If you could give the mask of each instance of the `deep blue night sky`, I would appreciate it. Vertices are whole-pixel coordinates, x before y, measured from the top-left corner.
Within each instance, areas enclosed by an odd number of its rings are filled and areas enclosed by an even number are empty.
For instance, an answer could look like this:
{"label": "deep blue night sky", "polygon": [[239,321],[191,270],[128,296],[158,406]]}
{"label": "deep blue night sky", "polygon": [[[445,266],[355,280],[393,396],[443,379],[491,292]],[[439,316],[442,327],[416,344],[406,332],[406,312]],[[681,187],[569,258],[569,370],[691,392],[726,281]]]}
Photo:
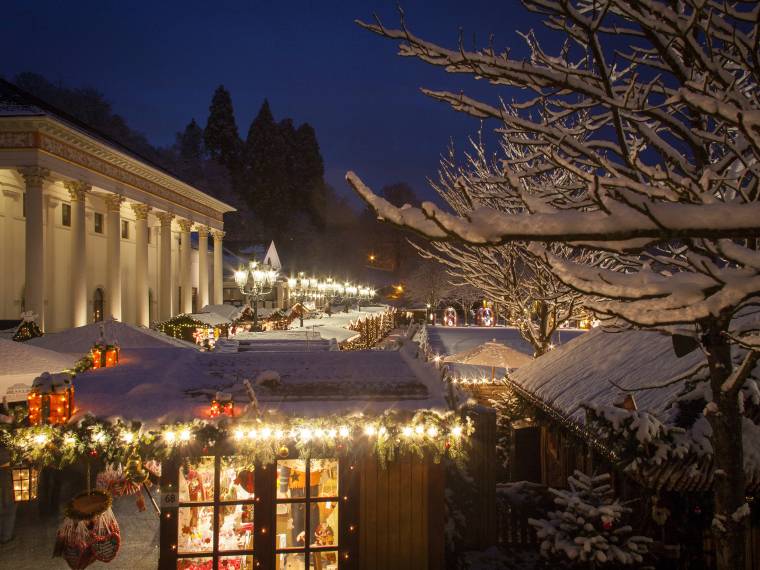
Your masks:
{"label": "deep blue night sky", "polygon": [[[204,126],[213,89],[222,82],[231,92],[240,133],[243,138],[264,97],[268,98],[277,119],[288,116],[299,122],[309,121],[316,128],[325,160],[328,181],[338,189],[348,191],[342,175],[349,169],[355,170],[376,187],[397,181],[408,181],[418,193],[429,196],[425,180],[436,173],[438,158],[452,138],[461,149],[480,124],[422,96],[419,86],[464,90],[496,100],[497,92],[487,86],[396,55],[396,45],[353,24],[354,18],[369,20],[376,12],[387,26],[398,24],[395,1],[342,2],[325,0],[318,2],[221,1],[85,2],[11,0],[5,2],[0,27],[4,56],[0,71],[7,79],[22,71],[32,71],[74,87],[92,86],[103,92],[133,128],[144,133],[153,144],[168,145],[193,116]],[[511,46],[522,53],[522,41],[515,32],[538,26],[536,17],[525,12],[516,0],[489,2],[477,1],[402,2],[409,26],[419,35],[455,47],[461,26],[468,44],[474,37],[480,47],[493,32],[497,49]]]}

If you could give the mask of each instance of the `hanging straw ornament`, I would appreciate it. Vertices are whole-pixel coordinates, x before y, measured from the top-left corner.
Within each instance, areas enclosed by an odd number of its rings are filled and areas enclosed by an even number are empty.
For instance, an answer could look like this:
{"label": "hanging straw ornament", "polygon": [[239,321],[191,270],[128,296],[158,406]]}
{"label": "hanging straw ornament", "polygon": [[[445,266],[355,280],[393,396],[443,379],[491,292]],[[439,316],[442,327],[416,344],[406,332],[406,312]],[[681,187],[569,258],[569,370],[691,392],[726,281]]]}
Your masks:
{"label": "hanging straw ornament", "polygon": [[72,570],[84,569],[96,560],[107,563],[115,559],[120,547],[120,527],[111,509],[112,503],[111,494],[101,490],[93,490],[81,493],[73,498],[66,507],[65,517],[57,533],[54,556],[62,556]]}

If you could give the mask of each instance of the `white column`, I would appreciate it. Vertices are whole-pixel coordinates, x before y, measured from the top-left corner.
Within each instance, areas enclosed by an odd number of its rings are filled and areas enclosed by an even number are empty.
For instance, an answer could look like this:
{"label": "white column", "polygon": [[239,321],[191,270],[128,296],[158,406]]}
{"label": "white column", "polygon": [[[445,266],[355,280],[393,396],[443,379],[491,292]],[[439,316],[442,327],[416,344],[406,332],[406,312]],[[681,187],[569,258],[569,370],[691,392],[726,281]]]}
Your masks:
{"label": "white column", "polygon": [[157,214],[161,224],[160,237],[160,265],[159,314],[162,321],[168,320],[173,316],[172,303],[173,292],[172,281],[171,246],[171,227],[174,216],[167,212]]}
{"label": "white column", "polygon": [[78,327],[86,325],[88,321],[87,314],[87,278],[86,231],[85,209],[87,192],[91,190],[91,185],[78,181],[67,181],[65,185],[71,198],[71,223],[70,256],[69,267],[71,278],[70,303],[71,317],[71,327]]}
{"label": "white column", "polygon": [[149,298],[148,267],[148,214],[150,210],[150,206],[144,204],[132,203],[131,205],[136,218],[135,227],[136,252],[135,257],[135,294],[136,324],[145,327],[149,326]]}
{"label": "white column", "polygon": [[43,185],[45,180],[49,175],[49,169],[34,166],[18,169],[25,179],[26,189],[25,262],[25,311],[32,311],[38,315],[38,324],[44,331],[45,321],[44,292],[45,273],[43,227]]}
{"label": "white column", "polygon": [[107,214],[106,224],[107,240],[107,266],[106,289],[105,295],[106,299],[106,305],[105,316],[120,320],[122,315],[120,251],[121,233],[121,225],[120,210],[123,197],[113,193],[106,198]]}
{"label": "white column", "polygon": [[180,300],[180,311],[183,313],[192,313],[192,293],[191,270],[191,246],[190,233],[193,223],[192,221],[183,219],[178,221],[181,231],[180,270],[180,282],[182,289],[182,297]]}
{"label": "white column", "polygon": [[214,231],[213,234],[214,249],[213,286],[214,304],[223,304],[223,259],[222,244],[225,233],[222,231]]}
{"label": "white column", "polygon": [[198,308],[199,310],[209,304],[209,286],[208,263],[208,228],[204,226],[199,226],[198,231],[199,240],[198,255],[198,279],[199,283],[198,292]]}

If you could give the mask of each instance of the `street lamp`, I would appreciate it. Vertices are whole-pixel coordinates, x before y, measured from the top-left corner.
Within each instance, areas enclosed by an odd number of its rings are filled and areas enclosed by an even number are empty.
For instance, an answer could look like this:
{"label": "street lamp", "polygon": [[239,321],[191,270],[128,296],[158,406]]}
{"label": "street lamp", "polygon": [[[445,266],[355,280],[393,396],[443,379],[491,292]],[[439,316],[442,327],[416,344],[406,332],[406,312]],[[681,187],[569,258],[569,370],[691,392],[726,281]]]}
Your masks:
{"label": "street lamp", "polygon": [[303,327],[303,304],[306,297],[312,295],[316,298],[319,287],[319,281],[315,278],[307,278],[304,276],[304,272],[299,272],[297,277],[288,279],[288,284],[289,292],[294,292],[296,297],[301,305],[301,311],[299,312],[300,320],[300,326]]}
{"label": "street lamp", "polygon": [[241,292],[246,297],[249,307],[253,298],[254,325],[253,327],[256,331],[258,323],[258,304],[259,296],[267,294],[271,292],[278,277],[278,271],[274,269],[269,265],[264,266],[255,261],[250,261],[248,266],[244,266],[234,273],[235,281]]}
{"label": "street lamp", "polygon": [[426,324],[429,320],[429,315],[431,307],[431,303],[426,303],[426,314],[425,318]]}

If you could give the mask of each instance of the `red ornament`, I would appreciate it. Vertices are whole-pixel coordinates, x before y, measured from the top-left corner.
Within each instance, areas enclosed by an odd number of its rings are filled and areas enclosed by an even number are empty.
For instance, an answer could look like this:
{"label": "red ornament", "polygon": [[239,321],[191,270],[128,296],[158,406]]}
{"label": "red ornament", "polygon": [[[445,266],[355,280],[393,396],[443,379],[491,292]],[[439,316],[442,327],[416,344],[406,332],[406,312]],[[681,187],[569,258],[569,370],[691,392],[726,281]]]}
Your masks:
{"label": "red ornament", "polygon": [[249,470],[241,470],[236,476],[235,483],[241,486],[246,492],[250,494],[254,492],[255,488],[254,481],[254,475],[253,471]]}
{"label": "red ornament", "polygon": [[611,530],[613,527],[613,522],[609,520],[607,520],[603,522],[603,528],[606,530]]}
{"label": "red ornament", "polygon": [[89,455],[92,457],[98,457],[98,452],[96,449],[92,449],[90,450],[89,451]]}

